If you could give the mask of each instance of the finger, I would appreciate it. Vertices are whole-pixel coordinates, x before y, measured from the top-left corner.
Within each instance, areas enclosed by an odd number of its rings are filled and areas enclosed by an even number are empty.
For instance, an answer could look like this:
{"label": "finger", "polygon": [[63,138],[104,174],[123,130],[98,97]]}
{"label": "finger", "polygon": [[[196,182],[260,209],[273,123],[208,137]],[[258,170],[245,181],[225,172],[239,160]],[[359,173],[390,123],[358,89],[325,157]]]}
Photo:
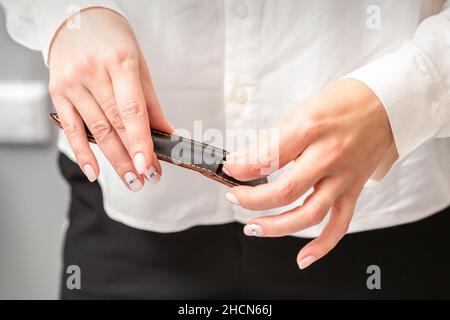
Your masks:
{"label": "finger", "polygon": [[300,269],[304,269],[316,261],[320,259],[332,250],[347,232],[353,213],[356,202],[356,198],[347,196],[347,197],[338,198],[334,206],[330,215],[330,219],[320,235],[300,250],[297,258],[298,264]]}
{"label": "finger", "polygon": [[313,148],[306,149],[301,157],[297,159],[292,168],[284,172],[278,179],[265,184],[262,184],[255,187],[245,186],[238,186],[230,189],[227,195],[227,199],[234,203],[251,210],[263,210],[281,207],[290,204],[299,198],[318,182],[324,175],[324,170],[318,160],[320,155],[319,151]]}
{"label": "finger", "polygon": [[160,104],[155,91],[153,85],[148,67],[142,54],[140,54],[140,71],[141,83],[148,114],[150,121],[151,127],[154,129],[169,133],[173,133],[175,130],[165,117],[161,109]]}
{"label": "finger", "polygon": [[[119,136],[128,152],[130,155],[130,148],[127,135],[125,129],[115,98],[111,80],[108,74],[103,73],[95,77],[90,78],[94,81],[87,81],[91,92],[97,101],[112,126]],[[160,180],[161,168],[155,154],[153,152],[153,163],[155,164],[156,170],[148,170],[143,176],[151,183],[155,183]]]}
{"label": "finger", "polygon": [[79,166],[90,182],[92,182],[96,180],[99,174],[99,167],[96,159],[89,145],[84,127],[83,121],[71,102],[65,98],[59,96],[57,97],[52,97],[52,100],[59,117],[61,124]]}
{"label": "finger", "polygon": [[244,151],[228,155],[224,164],[224,171],[229,175],[239,180],[246,181],[269,175],[280,168],[284,167],[288,163],[297,158],[306,147],[312,140],[315,134],[315,130],[311,129],[306,125],[302,126],[296,121],[289,121],[280,126],[276,126],[267,132],[267,134],[262,136],[257,145],[250,148]]}
{"label": "finger", "polygon": [[81,87],[68,92],[68,96],[77,109],[87,126],[97,141],[98,145],[127,187],[133,191],[137,192],[142,188],[143,184],[142,178],[136,174],[133,164],[126,149],[115,130],[113,130],[112,126],[102,111],[94,98],[88,91]]}
{"label": "finger", "polygon": [[100,72],[94,77],[90,77],[86,82],[86,87],[94,97],[100,107],[115,131],[119,136],[125,148],[129,151],[129,145],[128,140],[123,122],[118,109],[111,80],[106,72]]}
{"label": "finger", "polygon": [[161,178],[162,174],[162,170],[160,164],[160,163],[156,157],[156,154],[153,154],[154,160],[153,158],[154,162],[153,163],[155,164],[156,170],[152,172],[149,172],[146,174],[144,176],[147,181],[153,184],[158,183]]}
{"label": "finger", "polygon": [[155,159],[153,155],[153,143],[151,137],[149,120],[144,96],[142,92],[139,72],[138,63],[133,60],[128,60],[123,63],[110,68],[109,73],[113,84],[114,94],[122,121],[127,135],[129,146],[129,153],[133,160],[136,170],[139,174],[152,175],[156,172]]}
{"label": "finger", "polygon": [[288,235],[302,230],[318,224],[324,219],[341,190],[341,184],[336,180],[332,178],[326,178],[318,183],[315,187],[314,191],[307,199],[302,206],[297,207],[279,215],[259,217],[250,220],[244,228],[244,233],[249,236],[254,236],[277,237]]}

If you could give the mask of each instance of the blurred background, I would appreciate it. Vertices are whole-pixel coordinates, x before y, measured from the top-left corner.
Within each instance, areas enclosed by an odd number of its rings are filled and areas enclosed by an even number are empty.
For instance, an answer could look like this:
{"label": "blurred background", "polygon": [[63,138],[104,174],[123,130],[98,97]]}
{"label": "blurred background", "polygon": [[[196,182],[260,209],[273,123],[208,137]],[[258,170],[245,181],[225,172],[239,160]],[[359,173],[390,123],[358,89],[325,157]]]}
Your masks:
{"label": "blurred background", "polygon": [[66,211],[68,204],[68,189],[59,173],[57,165],[56,135],[47,120],[47,114],[52,105],[46,89],[48,72],[40,52],[28,50],[11,40],[6,32],[4,12],[0,6],[0,227],[0,299],[57,299],[59,285],[63,234]]}

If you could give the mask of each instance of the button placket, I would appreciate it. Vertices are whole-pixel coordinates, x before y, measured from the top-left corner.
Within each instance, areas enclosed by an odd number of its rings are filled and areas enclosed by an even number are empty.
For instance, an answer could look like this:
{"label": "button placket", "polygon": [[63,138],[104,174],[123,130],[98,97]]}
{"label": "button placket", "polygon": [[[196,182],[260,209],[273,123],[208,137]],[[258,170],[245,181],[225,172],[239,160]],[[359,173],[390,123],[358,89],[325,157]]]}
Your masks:
{"label": "button placket", "polygon": [[225,13],[225,68],[224,87],[226,127],[231,129],[254,128],[257,123],[256,107],[254,101],[254,95],[257,90],[258,75],[257,75],[259,55],[259,24],[260,24],[258,11],[262,9],[262,1],[245,0],[235,0],[234,2],[226,2]]}

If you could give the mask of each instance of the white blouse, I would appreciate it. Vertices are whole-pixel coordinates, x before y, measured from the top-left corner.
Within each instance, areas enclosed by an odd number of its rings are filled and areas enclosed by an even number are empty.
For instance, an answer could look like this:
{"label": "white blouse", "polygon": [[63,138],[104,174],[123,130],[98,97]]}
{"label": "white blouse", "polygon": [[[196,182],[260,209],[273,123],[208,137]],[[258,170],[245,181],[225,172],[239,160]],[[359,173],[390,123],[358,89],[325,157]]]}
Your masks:
{"label": "white blouse", "polygon": [[[133,27],[149,65],[162,108],[170,122],[177,128],[183,128],[196,139],[207,139],[196,132],[201,122],[202,132],[208,129],[248,129],[269,128],[286,110],[304,99],[332,80],[344,77],[359,79],[370,87],[383,103],[390,121],[400,158],[380,182],[367,182],[358,201],[349,233],[408,223],[428,216],[450,205],[450,12],[448,0],[324,0],[316,1],[282,0],[122,0],[57,0],[0,0],[6,10],[8,31],[15,40],[32,49],[41,50],[46,62],[51,41],[58,27],[74,10],[97,6],[109,8],[125,16]],[[286,208],[261,212],[252,212],[230,204],[225,199],[226,188],[196,173],[163,163],[163,175],[159,184],[148,184],[138,193],[131,192],[123,184],[98,148],[92,146],[99,161],[101,172],[99,180],[102,189],[105,209],[110,217],[135,228],[163,232],[179,231],[199,224],[215,224],[237,221],[245,222],[256,215],[277,213]],[[322,228],[322,224],[295,234],[302,237],[316,236]],[[73,155],[65,138],[61,135],[59,141],[60,150],[73,159]],[[294,205],[301,203],[302,197]]]}

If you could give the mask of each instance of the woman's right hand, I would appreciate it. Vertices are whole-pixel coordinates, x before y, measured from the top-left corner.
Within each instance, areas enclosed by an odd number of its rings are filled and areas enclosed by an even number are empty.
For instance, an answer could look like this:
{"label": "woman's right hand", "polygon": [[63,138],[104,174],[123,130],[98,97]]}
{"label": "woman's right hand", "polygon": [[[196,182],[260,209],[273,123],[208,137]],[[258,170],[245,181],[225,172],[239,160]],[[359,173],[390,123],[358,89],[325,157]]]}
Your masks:
{"label": "woman's right hand", "polygon": [[67,23],[62,26],[55,37],[50,50],[49,63],[50,74],[49,91],[64,130],[79,165],[90,181],[97,180],[99,168],[96,158],[91,150],[85,133],[83,121],[92,133],[101,149],[127,187],[134,191],[139,191],[144,183],[144,176],[151,183],[158,183],[161,173],[161,167],[153,149],[150,127],[171,133],[173,129],[163,115],[152,84],[148,68],[131,27],[123,17],[108,9],[98,8],[91,8],[80,12],[80,28],[68,28]]}

